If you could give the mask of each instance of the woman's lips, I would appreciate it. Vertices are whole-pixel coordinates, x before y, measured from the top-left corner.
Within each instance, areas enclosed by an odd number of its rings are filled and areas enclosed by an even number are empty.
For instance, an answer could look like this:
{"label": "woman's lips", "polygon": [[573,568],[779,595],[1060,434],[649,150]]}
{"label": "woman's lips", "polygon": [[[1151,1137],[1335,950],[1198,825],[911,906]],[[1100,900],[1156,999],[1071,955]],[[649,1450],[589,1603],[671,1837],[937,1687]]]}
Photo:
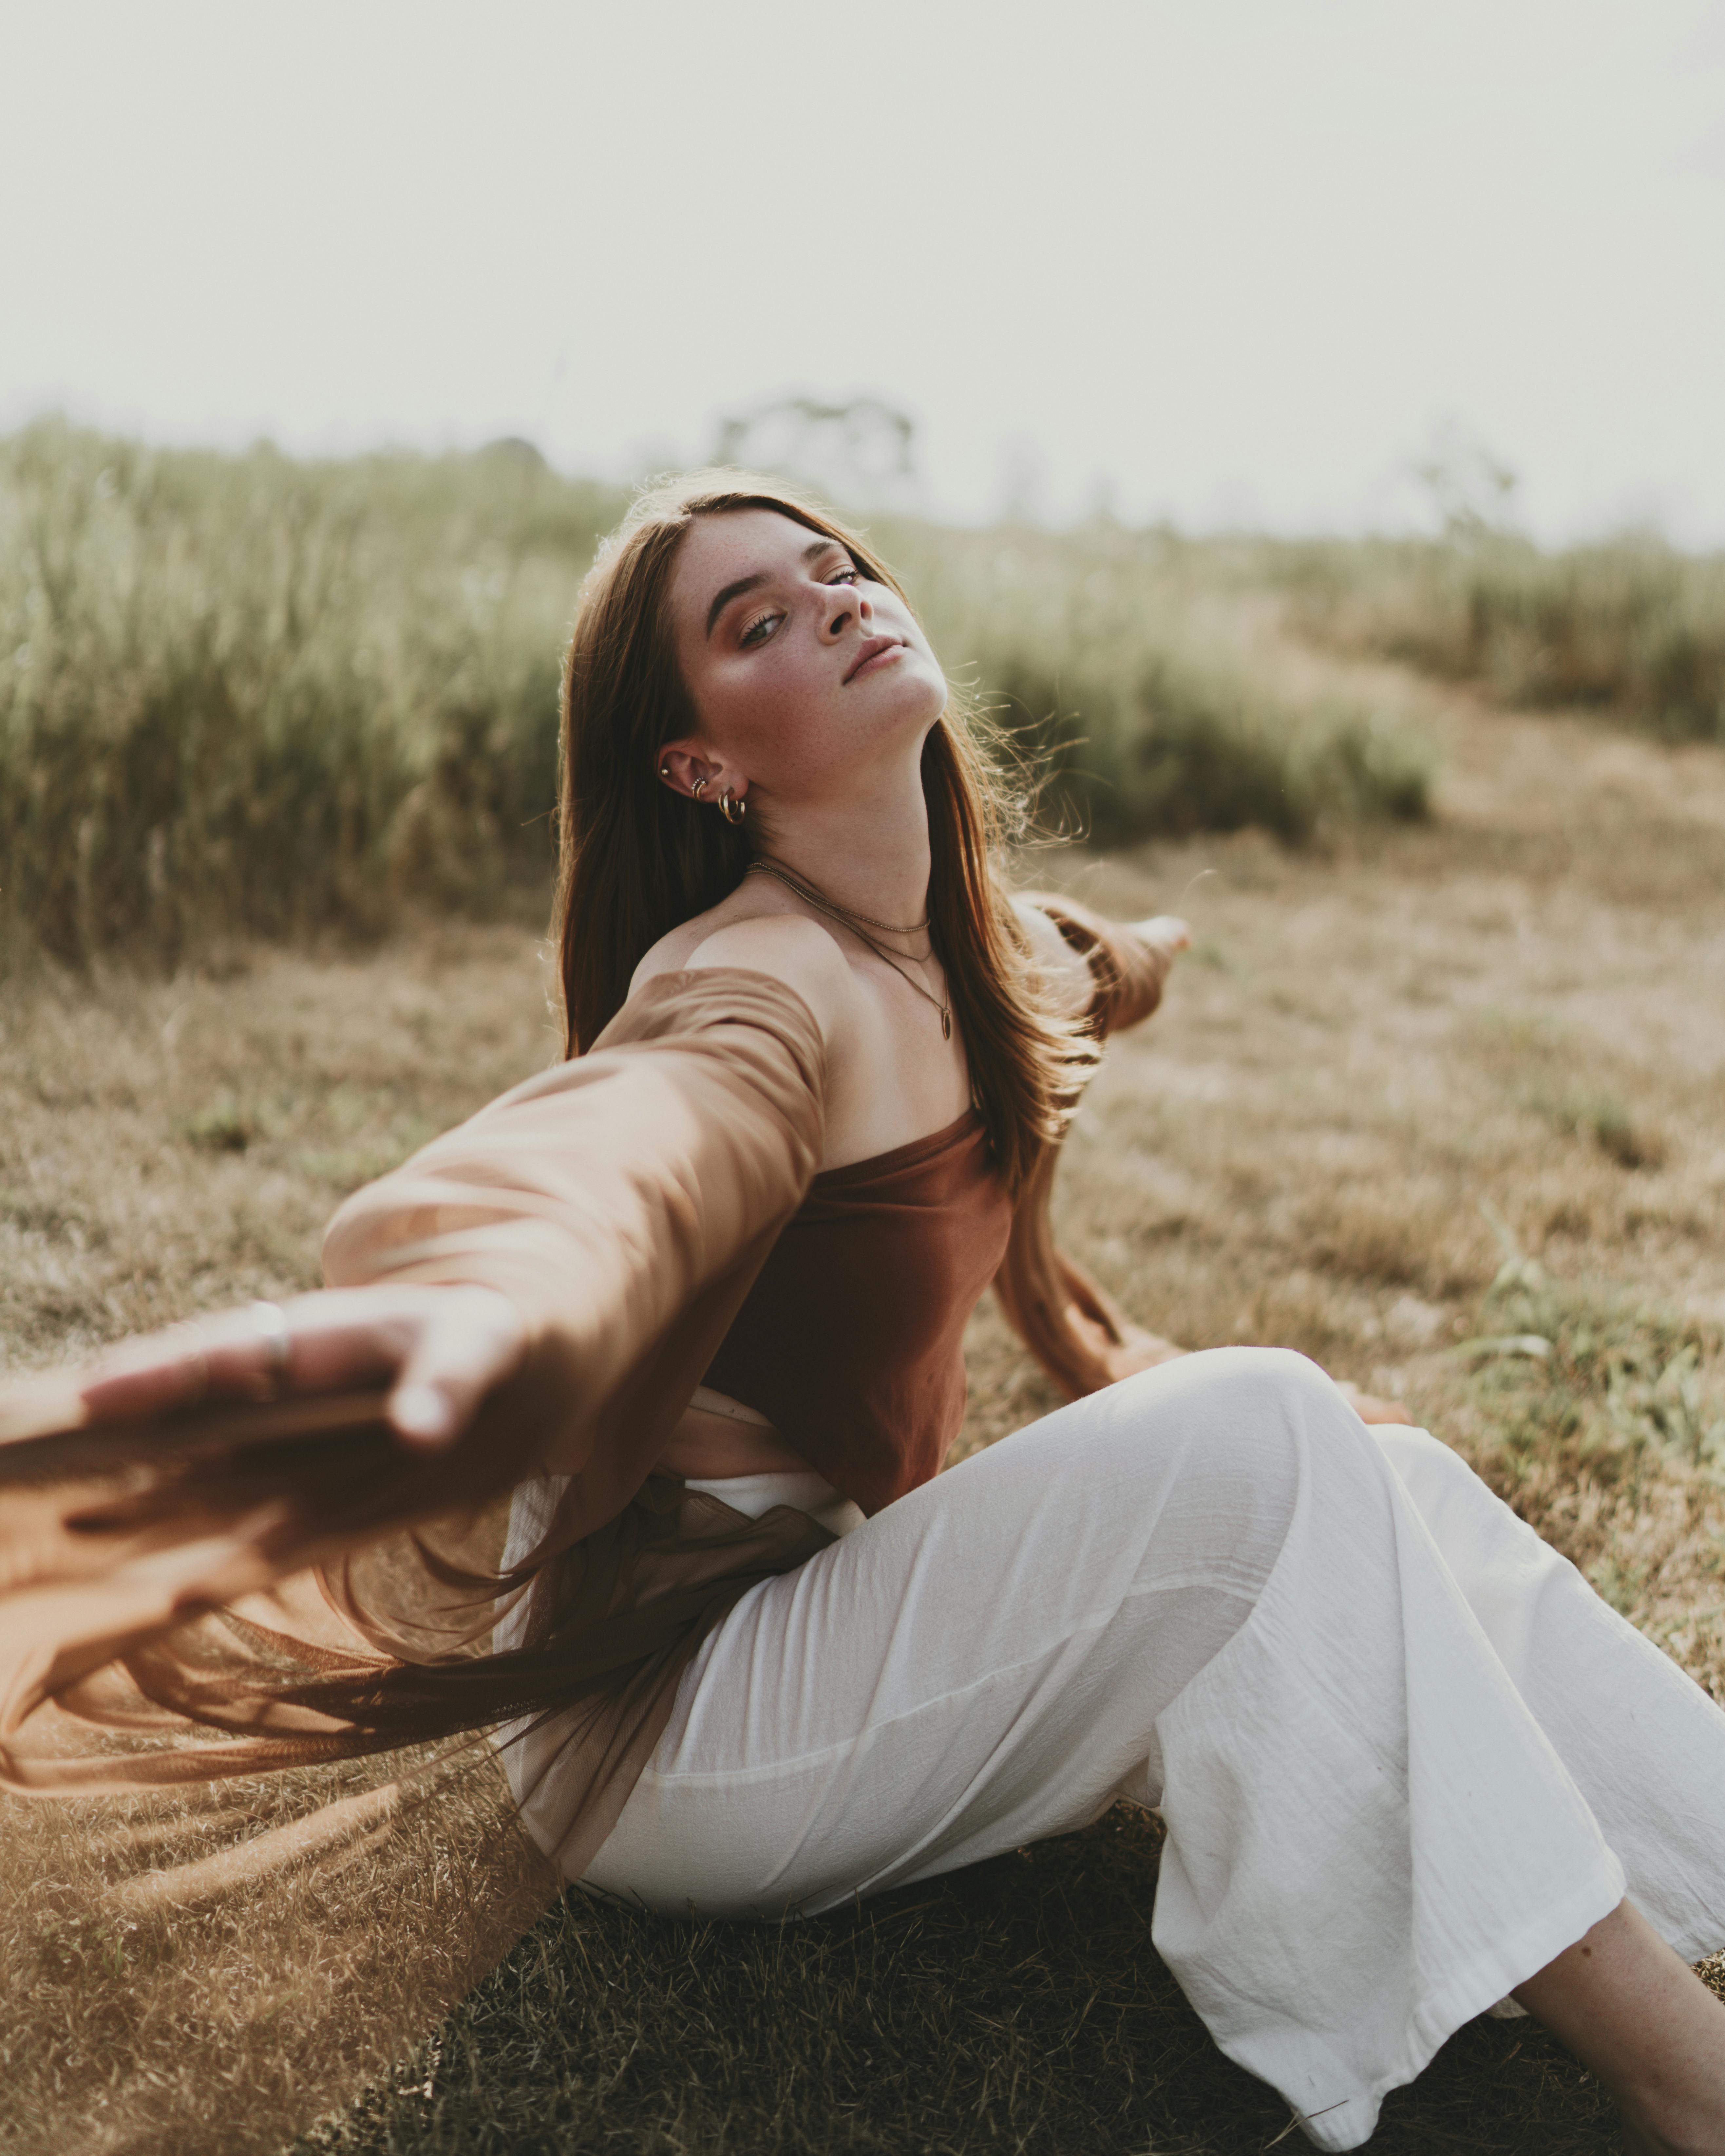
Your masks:
{"label": "woman's lips", "polygon": [[896,656],[906,648],[902,639],[878,636],[866,640],[861,647],[857,658],[843,679],[846,685]]}

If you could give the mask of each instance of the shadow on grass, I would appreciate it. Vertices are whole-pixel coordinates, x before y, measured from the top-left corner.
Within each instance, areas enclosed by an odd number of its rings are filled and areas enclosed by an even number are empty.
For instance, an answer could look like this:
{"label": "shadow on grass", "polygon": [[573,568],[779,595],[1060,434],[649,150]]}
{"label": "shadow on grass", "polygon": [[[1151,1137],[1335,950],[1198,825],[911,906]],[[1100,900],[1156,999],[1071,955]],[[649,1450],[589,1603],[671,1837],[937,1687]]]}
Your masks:
{"label": "shadow on grass", "polygon": [[[1276,2094],[1219,2054],[1148,1941],[1160,1835],[1150,1816],[1120,1805],[1090,1830],[826,1917],[773,1927],[669,1922],[571,1897],[552,1912],[444,2027],[382,2086],[295,2144],[295,2156],[418,2156],[606,2149],[656,2156],[790,2156],[795,2152],[913,2152],[929,2156],[1006,2148],[1033,2156],[1238,2156],[1307,2146]],[[1443,2150],[1557,2156],[1620,2147],[1612,2113],[1598,2086],[1532,2024],[1486,2021],[1461,2030],[1415,2085],[1391,2097],[1372,2148],[1388,2156]]]}

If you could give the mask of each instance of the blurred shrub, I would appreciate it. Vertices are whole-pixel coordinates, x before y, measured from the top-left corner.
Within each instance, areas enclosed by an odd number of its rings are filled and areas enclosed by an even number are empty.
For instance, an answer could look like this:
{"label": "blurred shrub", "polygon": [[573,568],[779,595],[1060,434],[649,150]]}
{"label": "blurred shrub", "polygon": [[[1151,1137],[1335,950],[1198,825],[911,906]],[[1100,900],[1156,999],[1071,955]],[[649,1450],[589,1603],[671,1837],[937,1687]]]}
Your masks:
{"label": "blurred shrub", "polygon": [[[377,927],[403,898],[483,912],[523,886],[542,896],[551,861],[557,664],[580,578],[624,501],[619,491],[557,477],[525,443],[437,459],[402,454],[305,465],[262,447],[240,456],[150,449],[46,421],[0,443],[0,961],[34,947],[73,964],[116,948],[169,964],[213,937]],[[906,522],[879,533],[888,556],[903,566],[947,668],[968,676],[1031,750],[1053,752],[1055,795],[1103,837],[1259,824],[1296,840],[1327,819],[1422,813],[1428,761],[1420,742],[1378,714],[1289,699],[1235,649],[1241,565],[1220,551],[1101,525],[1079,534],[951,531]]]}
{"label": "blurred shrub", "polygon": [[72,963],[114,946],[147,951],[167,963],[213,932],[280,933],[377,921],[403,895],[484,908],[524,875],[541,880],[550,857],[557,658],[578,575],[621,503],[616,494],[555,479],[525,445],[440,459],[388,456],[326,465],[295,464],[265,447],[240,457],[154,450],[44,422],[0,444],[0,949],[34,944]]}
{"label": "blurred shrub", "polygon": [[1292,693],[1271,664],[1242,647],[1241,626],[1266,575],[1256,544],[1195,541],[1102,523],[1060,535],[1015,527],[979,533],[886,526],[880,533],[890,558],[901,567],[949,673],[975,680],[1002,722],[1052,758],[1045,807],[1069,813],[1101,839],[1258,826],[1297,843],[1324,824],[1425,815],[1434,759],[1430,742],[1390,711]]}
{"label": "blurred shrub", "polygon": [[1304,626],[1343,644],[1378,651],[1441,675],[1477,681],[1505,704],[1602,706],[1667,738],[1725,741],[1725,557],[1686,557],[1651,537],[1634,537],[1553,553],[1507,534],[1478,525],[1457,529],[1445,541],[1312,545],[1286,549],[1281,566]]}

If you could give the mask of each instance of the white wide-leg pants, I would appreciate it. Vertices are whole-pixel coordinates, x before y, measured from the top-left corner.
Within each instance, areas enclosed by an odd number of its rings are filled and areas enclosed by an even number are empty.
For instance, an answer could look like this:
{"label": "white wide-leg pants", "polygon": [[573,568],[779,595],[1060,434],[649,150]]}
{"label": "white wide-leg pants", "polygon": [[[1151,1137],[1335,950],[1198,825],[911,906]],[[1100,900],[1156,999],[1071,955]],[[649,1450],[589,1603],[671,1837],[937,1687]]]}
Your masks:
{"label": "white wide-leg pants", "polygon": [[[753,1588],[706,1643],[681,1684],[670,1726],[583,1883],[670,1913],[771,1917],[822,1910],[1089,1823],[1120,1795],[1159,1807],[1167,1824],[1152,1938],[1224,2052],[1281,2091],[1319,2148],[1348,2150],[1369,2138],[1384,2093],[1414,2076],[1450,2033],[1545,1964],[1630,1893],[1666,1938],[1692,1959],[1725,1946],[1725,1714],[1494,1497],[1454,1453],[1424,1432],[1364,1425],[1317,1367],[1286,1350],[1229,1349],[1194,1355],[1106,1389],[1001,1442],[867,1520],[799,1570]],[[534,1835],[552,1852],[561,1840],[554,1724],[504,1753]],[[752,1477],[755,1513],[789,1494]]]}

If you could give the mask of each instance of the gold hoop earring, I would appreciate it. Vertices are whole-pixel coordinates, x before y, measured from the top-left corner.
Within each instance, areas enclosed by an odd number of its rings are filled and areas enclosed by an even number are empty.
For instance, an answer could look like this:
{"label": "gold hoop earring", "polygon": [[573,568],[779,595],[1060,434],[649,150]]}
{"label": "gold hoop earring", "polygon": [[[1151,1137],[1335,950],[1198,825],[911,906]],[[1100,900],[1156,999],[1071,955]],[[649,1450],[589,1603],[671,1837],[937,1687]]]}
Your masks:
{"label": "gold hoop earring", "polygon": [[734,827],[739,826],[744,822],[747,812],[746,801],[738,799],[732,790],[727,788],[721,796],[718,805],[727,824]]}
{"label": "gold hoop earring", "polygon": [[698,801],[711,781],[704,777],[693,783],[690,789],[691,797]]}

